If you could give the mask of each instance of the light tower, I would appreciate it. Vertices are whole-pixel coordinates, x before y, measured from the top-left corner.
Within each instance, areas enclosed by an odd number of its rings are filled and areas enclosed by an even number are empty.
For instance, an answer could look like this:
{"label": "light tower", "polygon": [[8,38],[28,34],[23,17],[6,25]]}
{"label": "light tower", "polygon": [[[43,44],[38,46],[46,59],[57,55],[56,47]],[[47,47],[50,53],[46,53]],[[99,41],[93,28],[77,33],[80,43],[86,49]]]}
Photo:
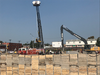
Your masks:
{"label": "light tower", "polygon": [[43,47],[44,48],[43,36],[41,23],[40,15],[39,11],[40,1],[33,1],[32,3],[35,7],[36,5],[37,18],[38,26],[38,30],[39,42],[40,40],[39,44],[39,48]]}

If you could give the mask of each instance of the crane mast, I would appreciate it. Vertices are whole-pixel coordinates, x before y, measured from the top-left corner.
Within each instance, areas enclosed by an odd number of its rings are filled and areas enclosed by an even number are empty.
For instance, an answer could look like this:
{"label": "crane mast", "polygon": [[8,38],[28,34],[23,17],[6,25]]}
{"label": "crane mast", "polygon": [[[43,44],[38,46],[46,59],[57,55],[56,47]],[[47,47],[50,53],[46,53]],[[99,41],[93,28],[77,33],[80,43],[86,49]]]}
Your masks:
{"label": "crane mast", "polygon": [[39,41],[41,41],[37,43],[39,43],[39,48],[43,47],[44,49],[44,45],[43,36],[41,23],[40,15],[39,11],[40,1],[34,1],[32,2],[34,6],[36,6],[37,19],[38,27],[38,33]]}

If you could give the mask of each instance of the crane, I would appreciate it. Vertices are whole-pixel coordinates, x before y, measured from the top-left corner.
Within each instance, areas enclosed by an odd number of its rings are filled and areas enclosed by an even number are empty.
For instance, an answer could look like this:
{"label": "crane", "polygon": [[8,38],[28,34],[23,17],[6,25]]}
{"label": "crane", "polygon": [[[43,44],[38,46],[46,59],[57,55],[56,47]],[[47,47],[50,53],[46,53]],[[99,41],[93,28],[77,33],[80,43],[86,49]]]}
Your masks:
{"label": "crane", "polygon": [[[38,41],[40,49],[42,46],[44,49],[44,43],[43,38],[42,27],[41,22],[39,9],[40,3],[40,1],[34,1],[32,2],[34,6],[36,6],[37,19],[38,27],[38,34],[39,40]],[[36,38],[36,40],[37,40],[37,39]]]}
{"label": "crane", "polygon": [[62,25],[60,29],[61,29],[61,35],[62,47],[63,53],[64,51],[64,47],[63,40],[64,42],[63,33],[63,29],[70,33],[72,35],[79,39],[85,43],[84,48],[85,49],[90,49],[90,45],[88,45],[87,40],[75,33],[70,30],[66,27]]}

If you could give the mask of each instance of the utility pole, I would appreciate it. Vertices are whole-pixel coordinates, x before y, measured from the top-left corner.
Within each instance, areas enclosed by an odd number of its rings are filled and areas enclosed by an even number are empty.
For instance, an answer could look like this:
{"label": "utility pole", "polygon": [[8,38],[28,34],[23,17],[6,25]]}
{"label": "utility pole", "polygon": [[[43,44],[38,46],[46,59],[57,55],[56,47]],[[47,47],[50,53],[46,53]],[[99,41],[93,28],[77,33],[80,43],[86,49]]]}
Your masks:
{"label": "utility pole", "polygon": [[34,1],[32,2],[34,6],[36,6],[37,19],[38,25],[38,31],[39,41],[42,41],[40,42],[39,43],[39,48],[43,48],[42,47],[44,48],[44,44],[43,37],[42,29],[41,22],[40,15],[39,11],[40,1]]}

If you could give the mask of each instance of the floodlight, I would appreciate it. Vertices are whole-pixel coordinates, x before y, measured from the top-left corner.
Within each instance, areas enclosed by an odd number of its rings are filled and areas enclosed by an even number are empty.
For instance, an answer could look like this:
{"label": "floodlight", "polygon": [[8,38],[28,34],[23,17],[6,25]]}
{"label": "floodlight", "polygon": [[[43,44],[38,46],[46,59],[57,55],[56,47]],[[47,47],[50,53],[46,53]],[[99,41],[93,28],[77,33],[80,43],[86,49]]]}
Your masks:
{"label": "floodlight", "polygon": [[34,1],[31,3],[35,6],[40,6],[40,1]]}

